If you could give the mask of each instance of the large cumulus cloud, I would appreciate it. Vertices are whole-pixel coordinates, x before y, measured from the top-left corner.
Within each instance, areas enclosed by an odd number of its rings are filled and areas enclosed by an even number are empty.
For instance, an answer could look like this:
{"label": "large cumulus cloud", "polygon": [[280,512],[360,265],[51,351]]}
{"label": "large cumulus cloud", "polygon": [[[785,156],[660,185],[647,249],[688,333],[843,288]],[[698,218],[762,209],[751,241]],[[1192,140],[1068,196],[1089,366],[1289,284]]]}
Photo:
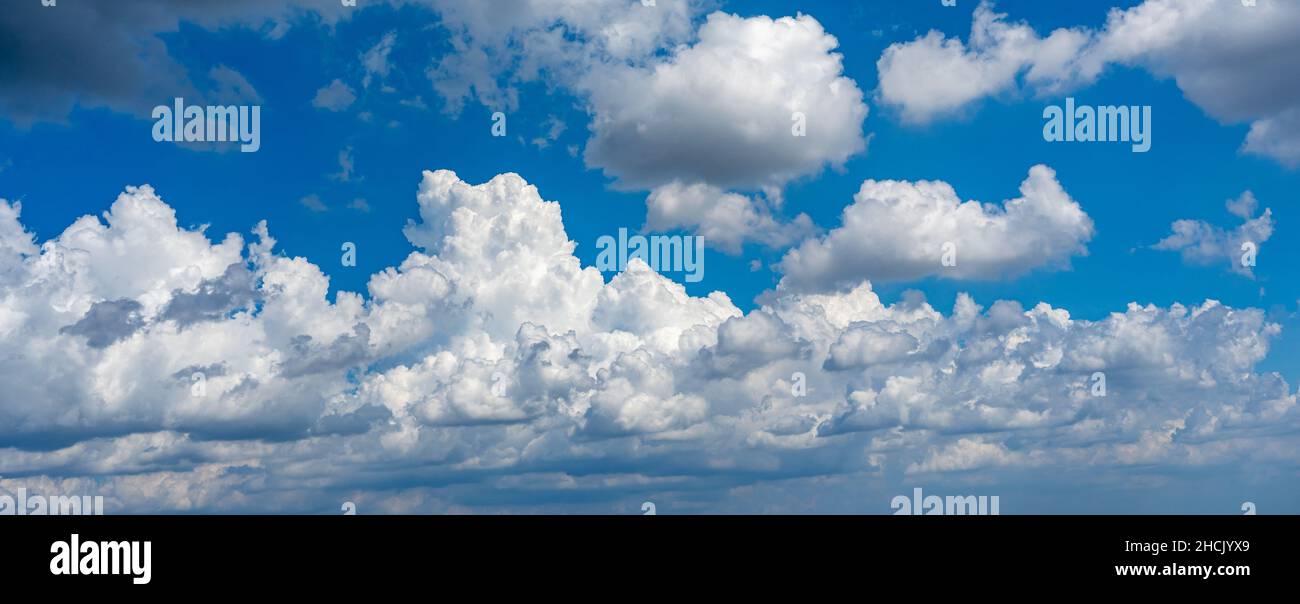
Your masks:
{"label": "large cumulus cloud", "polygon": [[[85,217],[39,247],[21,224],[17,204],[0,203],[0,341],[5,352],[0,361],[0,488],[105,493],[111,511],[336,511],[342,499],[358,500],[366,511],[461,511],[498,508],[613,509],[619,501],[708,495],[716,507],[733,489],[772,488],[787,481],[852,475],[903,493],[904,483],[981,472],[985,484],[1014,469],[1113,476],[1128,489],[1130,471],[1180,473],[1207,467],[1294,467],[1297,396],[1279,375],[1256,369],[1281,329],[1258,310],[1229,308],[1213,301],[1162,308],[1134,303],[1098,321],[1075,319],[1065,309],[997,300],[985,308],[965,294],[945,313],[914,292],[886,305],[865,282],[829,293],[785,291],[746,314],[721,293],[696,298],[639,262],[609,281],[574,258],[559,207],[514,173],[474,186],[442,170],[425,173],[419,187],[420,219],[405,230],[415,249],[402,264],[372,275],[367,297],[344,292],[329,300],[327,275],[304,259],[278,255],[266,225],[213,242],[205,232],[180,228],[170,207],[149,187],[128,188],[101,218]],[[1107,377],[1104,397],[1094,390],[1096,372]]]}

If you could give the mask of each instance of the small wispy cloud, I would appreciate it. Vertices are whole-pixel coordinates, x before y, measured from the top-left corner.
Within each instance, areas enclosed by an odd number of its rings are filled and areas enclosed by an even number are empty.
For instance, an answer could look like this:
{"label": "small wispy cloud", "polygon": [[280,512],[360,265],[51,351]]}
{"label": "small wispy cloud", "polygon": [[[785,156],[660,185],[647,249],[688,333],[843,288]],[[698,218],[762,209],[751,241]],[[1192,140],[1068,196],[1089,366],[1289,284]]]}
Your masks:
{"label": "small wispy cloud", "polygon": [[1157,250],[1178,252],[1185,263],[1203,266],[1226,263],[1232,272],[1253,278],[1253,267],[1260,246],[1271,237],[1275,226],[1270,209],[1266,209],[1259,217],[1254,216],[1259,203],[1251,191],[1247,191],[1237,198],[1228,200],[1225,205],[1229,213],[1242,219],[1243,223],[1233,229],[1227,229],[1199,220],[1184,219],[1175,221],[1171,226],[1172,233],[1151,247]]}
{"label": "small wispy cloud", "polygon": [[310,194],[300,199],[299,203],[313,212],[320,213],[328,211],[328,208],[317,194]]}

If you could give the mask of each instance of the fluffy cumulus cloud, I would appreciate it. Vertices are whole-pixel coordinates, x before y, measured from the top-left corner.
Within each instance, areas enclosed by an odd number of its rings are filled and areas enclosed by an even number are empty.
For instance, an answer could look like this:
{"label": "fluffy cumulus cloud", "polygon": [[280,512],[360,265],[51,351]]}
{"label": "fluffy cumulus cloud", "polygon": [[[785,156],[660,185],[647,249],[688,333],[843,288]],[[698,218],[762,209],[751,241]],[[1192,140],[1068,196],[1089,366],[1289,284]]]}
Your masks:
{"label": "fluffy cumulus cloud", "polygon": [[[1098,321],[1075,320],[1066,309],[999,301],[985,308],[965,294],[945,313],[914,292],[886,305],[865,281],[829,293],[784,291],[747,314],[720,293],[698,298],[638,262],[608,281],[576,259],[559,207],[514,173],[474,186],[442,170],[424,174],[417,193],[420,218],[404,230],[414,249],[401,264],[371,275],[366,297],[344,291],[329,299],[327,275],[308,261],[279,254],[265,223],[246,237],[181,228],[173,211],[150,187],[127,188],[101,218],[86,216],[41,244],[22,226],[18,204],[0,203],[0,351],[0,489],[105,494],[109,511],[337,511],[340,501],[355,500],[364,512],[446,512],[525,507],[614,511],[652,497],[662,510],[717,509],[744,493],[796,482],[849,476],[898,494],[917,481],[958,480],[979,468],[986,482],[999,471],[1037,471],[1124,479],[1132,468],[1183,475],[1214,467],[1279,468],[1296,464],[1297,396],[1279,375],[1255,369],[1280,331],[1260,310],[1228,308],[1214,301],[1163,308],[1133,304]],[[868,183],[919,203],[956,203],[941,184]],[[1044,203],[1067,215],[1048,170],[1031,173],[1021,205]],[[1006,218],[977,207],[966,211],[994,224]],[[860,509],[887,512],[887,496]],[[1099,396],[1094,375],[1101,372],[1107,388]]]}
{"label": "fluffy cumulus cloud", "polygon": [[1185,262],[1200,265],[1227,265],[1232,272],[1253,278],[1253,268],[1261,246],[1272,236],[1274,225],[1271,209],[1266,208],[1262,214],[1254,216],[1259,204],[1252,192],[1247,191],[1237,198],[1228,200],[1225,205],[1229,211],[1244,222],[1233,229],[1227,229],[1199,220],[1184,219],[1175,221],[1171,227],[1172,233],[1154,245],[1154,249],[1179,252]]}
{"label": "fluffy cumulus cloud", "polygon": [[[714,12],[699,29],[696,43],[678,48],[670,57],[644,65],[614,65],[595,68],[578,85],[588,93],[592,135],[584,155],[587,165],[601,169],[625,188],[650,188],[648,228],[675,226],[690,228],[723,251],[735,252],[746,240],[780,248],[808,229],[807,217],[800,216],[789,222],[774,218],[785,183],[843,163],[867,147],[861,124],[869,111],[855,82],[844,76],[836,40],[810,15],[774,19],[764,16],[746,18]],[[766,191],[771,205],[725,190],[729,188]]]}
{"label": "fluffy cumulus cloud", "polygon": [[1032,86],[1054,86],[1078,76],[1078,54],[1090,40],[1090,33],[1082,30],[1059,29],[1042,38],[1026,23],[1007,23],[1004,14],[996,13],[989,2],[981,2],[975,11],[968,44],[934,30],[911,42],[891,44],[877,62],[880,100],[886,105],[897,108],[906,122],[923,123],[955,113],[977,100],[1014,89],[1022,82]]}
{"label": "fluffy cumulus cloud", "polygon": [[794,290],[826,290],[853,285],[867,278],[876,281],[909,280],[935,275],[958,279],[993,279],[1021,274],[1039,267],[1066,266],[1071,256],[1084,254],[1094,231],[1092,220],[1061,186],[1050,167],[1036,165],[1019,187],[1021,196],[998,205],[961,200],[949,184],[942,182],[866,181],[844,212],[839,226],[820,238],[809,239],[787,253],[779,265],[783,275],[781,287]]}
{"label": "fluffy cumulus cloud", "polygon": [[1102,28],[1061,28],[1041,37],[1028,23],[1010,21],[985,1],[978,6],[967,42],[932,31],[914,41],[892,44],[877,62],[880,79],[880,101],[897,109],[906,121],[925,122],[951,115],[986,97],[1027,91],[1044,96],[1090,84],[1113,65],[1141,66],[1159,77],[1172,78],[1191,101],[1222,122],[1251,124],[1243,150],[1269,157],[1291,167],[1300,165],[1300,74],[1291,58],[1300,52],[1300,42],[1293,33],[1300,27],[1300,3],[1262,0],[1252,7],[1231,0],[1148,0],[1127,10],[1111,9]]}
{"label": "fluffy cumulus cloud", "polygon": [[[861,125],[868,111],[856,83],[842,75],[841,57],[832,50],[839,44],[812,16],[746,18],[714,12],[699,30],[699,40],[663,62],[647,66],[601,71],[585,83],[591,90],[593,136],[585,153],[588,165],[599,167],[629,185],[657,186],[676,180],[726,186],[780,185],[793,178],[818,171],[828,164],[839,165],[866,147]],[[794,136],[795,117],[807,122],[806,136]]]}

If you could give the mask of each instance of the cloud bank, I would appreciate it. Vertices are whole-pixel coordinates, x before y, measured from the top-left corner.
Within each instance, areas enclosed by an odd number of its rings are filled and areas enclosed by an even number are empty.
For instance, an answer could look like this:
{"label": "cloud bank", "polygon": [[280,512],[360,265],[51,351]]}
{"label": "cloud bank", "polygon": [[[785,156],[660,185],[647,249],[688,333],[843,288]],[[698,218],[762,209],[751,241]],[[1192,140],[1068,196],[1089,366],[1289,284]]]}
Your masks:
{"label": "cloud bank", "polygon": [[[1185,473],[1232,466],[1268,473],[1296,465],[1297,395],[1279,375],[1256,369],[1281,329],[1259,310],[1228,308],[1214,301],[1163,308],[1135,303],[1098,321],[1075,320],[1066,309],[997,300],[985,308],[965,294],[945,314],[914,293],[886,305],[865,281],[831,293],[784,291],[744,314],[721,292],[695,298],[638,262],[609,281],[574,257],[558,203],[547,201],[518,175],[504,174],[476,186],[441,171],[424,173],[417,194],[420,217],[404,230],[414,249],[401,264],[371,275],[367,297],[344,291],[329,301],[326,274],[305,259],[280,256],[266,224],[213,241],[201,230],[181,229],[171,208],[148,186],[128,188],[101,218],[87,215],[39,246],[21,223],[18,204],[0,203],[0,421],[0,487],[103,493],[110,511],[336,511],[342,499],[359,500],[366,511],[470,511],[500,505],[614,510],[615,502],[648,497],[725,500],[734,489],[772,489],[786,481],[849,476],[899,489],[921,480],[960,479],[977,469],[984,485],[1011,471]],[[863,195],[858,204],[890,201],[953,205],[941,183],[868,183],[863,190],[894,190],[897,196]],[[1069,209],[1046,168],[1034,168],[1019,204]],[[964,211],[993,225],[1013,214],[990,216],[978,207]],[[1096,396],[1093,374],[1105,373],[1106,396]]]}

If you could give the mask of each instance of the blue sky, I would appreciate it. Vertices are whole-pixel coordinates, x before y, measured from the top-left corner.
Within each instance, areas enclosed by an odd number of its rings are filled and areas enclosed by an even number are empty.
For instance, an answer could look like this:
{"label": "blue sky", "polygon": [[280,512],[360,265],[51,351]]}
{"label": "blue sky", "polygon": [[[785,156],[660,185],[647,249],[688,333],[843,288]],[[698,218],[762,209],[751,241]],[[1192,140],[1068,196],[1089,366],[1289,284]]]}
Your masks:
{"label": "blue sky", "polygon": [[[233,231],[252,241],[252,226],[265,219],[282,258],[304,258],[327,276],[330,304],[341,291],[373,297],[367,286],[375,274],[401,264],[414,249],[403,227],[427,221],[415,199],[423,170],[448,169],[473,186],[513,171],[562,208],[564,229],[582,266],[594,266],[597,237],[646,225],[649,186],[621,185],[608,171],[583,160],[594,128],[592,96],[555,64],[534,79],[512,80],[528,53],[516,39],[506,68],[486,75],[517,92],[517,107],[498,107],[491,99],[469,98],[458,112],[431,82],[429,72],[439,61],[464,51],[461,32],[443,17],[449,3],[365,3],[351,12],[294,1],[235,15],[211,15],[193,6],[162,19],[163,26],[127,26],[128,36],[157,40],[182,72],[170,94],[146,94],[149,86],[108,99],[69,76],[55,92],[70,108],[54,103],[32,115],[0,102],[0,198],[21,203],[21,223],[38,245],[56,238],[82,215],[101,215],[127,186],[149,184],[176,213],[181,230],[202,226],[213,245]],[[841,225],[841,215],[865,180],[946,181],[964,199],[996,204],[1015,198],[1032,165],[1045,164],[1096,227],[1082,254],[1066,253],[1065,265],[1038,265],[1009,276],[954,278],[936,272],[898,280],[872,280],[872,290],[889,306],[919,290],[936,312],[948,317],[963,292],[987,309],[997,300],[1017,301],[1027,310],[1044,301],[1076,320],[1101,322],[1131,304],[1199,306],[1209,298],[1235,309],[1258,309],[1281,333],[1268,338],[1268,354],[1241,369],[1257,375],[1281,374],[1294,401],[1300,356],[1293,199],[1300,173],[1284,159],[1242,150],[1254,119],[1267,119],[1204,102],[1180,86],[1199,65],[1183,66],[1164,55],[1111,60],[1098,75],[1063,78],[1059,91],[1028,81],[1025,70],[942,115],[906,120],[907,101],[882,90],[879,61],[889,46],[913,43],[933,29],[968,44],[977,2],[960,0],[955,8],[934,2],[732,1],[690,6],[683,44],[690,46],[714,9],[749,18],[809,15],[837,42],[844,76],[862,90],[869,115],[857,125],[867,149],[780,183],[779,223],[806,212],[820,237]],[[397,490],[341,477],[329,493],[368,493],[383,509],[406,510],[398,501],[415,493],[437,503],[414,511],[493,509],[619,511],[593,501],[698,497],[691,511],[862,511],[842,499],[880,490],[882,497],[918,480],[887,461],[895,477],[874,481],[810,451],[786,458],[774,453],[773,468],[706,479],[682,492],[600,491],[551,508],[548,496],[515,494],[494,502],[472,486],[438,487],[440,481],[463,484],[444,468],[421,476],[393,469]],[[1219,462],[1207,474],[1160,495],[1117,487],[1150,470],[1177,485],[1187,468],[1178,461],[1152,461],[1140,471],[1119,463],[1096,506],[1080,508],[1071,489],[1056,497],[1042,494],[1053,464],[1082,464],[1074,457],[1006,472],[1006,487],[976,471],[927,483],[1035,494],[1003,510],[1210,512],[1220,507],[1188,503],[1177,495],[1216,479],[1225,485],[1224,505],[1243,498],[1227,487],[1243,457]],[[261,108],[261,149],[255,153],[189,147],[152,141],[147,110],[193,87],[219,102],[246,103],[248,98],[223,98],[211,70],[225,66],[251,84]],[[1224,207],[1249,190],[1274,221],[1251,275],[1231,270],[1229,257],[1202,266],[1154,245],[1169,236],[1174,221],[1188,219],[1231,230],[1242,222]],[[1088,105],[1150,105],[1154,116],[1151,152],[1131,153],[1127,145],[1048,143],[1041,138],[1043,108],[1068,96]],[[771,245],[749,240],[737,255],[709,247],[704,281],[686,284],[681,274],[664,274],[697,298],[724,291],[740,313],[754,313],[783,277],[778,264],[798,242]],[[1044,36],[1058,28],[1080,28],[1102,38],[1109,5],[1001,0],[994,10]],[[1275,429],[1249,428],[1237,440],[1268,436],[1282,450],[1252,488],[1269,494],[1273,505],[1295,512],[1300,504],[1296,481],[1294,409]],[[418,361],[441,347],[439,336],[395,356],[370,356],[345,370],[339,392],[352,393],[373,374]],[[611,476],[674,475],[638,464],[697,465],[674,457],[709,456],[693,448],[645,458],[606,457]],[[135,434],[186,433],[187,422],[153,424],[145,412],[141,430],[82,426],[95,447]],[[48,461],[33,459],[28,467],[8,467],[8,474],[93,482],[103,489],[119,472],[50,472]],[[56,9],[20,9],[7,16],[6,32],[28,19],[40,20],[37,29],[66,30],[55,11],[86,10],[67,0]],[[298,492],[255,500],[247,511],[313,511],[329,507]],[[533,474],[590,476],[580,455],[515,474],[499,468],[504,480],[527,482]],[[313,98],[336,78],[350,87],[357,99],[337,112],[314,105]],[[363,55],[390,36],[393,44],[380,73],[366,67]],[[572,25],[564,37],[577,47],[596,46],[599,35]],[[31,78],[18,52],[0,61],[0,71]],[[506,109],[509,135],[491,137],[492,112]],[[663,46],[631,62],[671,61],[674,46]],[[356,267],[339,264],[341,242],[356,243]],[[952,443],[945,437],[909,445],[917,455]],[[1133,403],[1179,395],[1158,385]],[[128,502],[131,509],[175,509],[165,501]],[[752,490],[763,503],[742,503],[730,489]],[[1000,446],[1015,448],[1017,435],[993,429]],[[763,187],[745,184],[723,188],[749,197]],[[236,462],[207,451],[196,455],[213,464]],[[822,487],[827,505],[802,507]],[[1260,0],[1284,22],[1295,14]],[[1115,11],[1144,8],[1135,2],[1114,2]],[[38,441],[59,430],[23,432]],[[315,195],[324,210],[300,202]],[[1258,94],[1295,95],[1276,88]],[[691,228],[661,230],[689,236]],[[710,414],[727,405],[711,401]],[[3,86],[2,95],[24,94]],[[349,206],[364,198],[366,210]]]}

